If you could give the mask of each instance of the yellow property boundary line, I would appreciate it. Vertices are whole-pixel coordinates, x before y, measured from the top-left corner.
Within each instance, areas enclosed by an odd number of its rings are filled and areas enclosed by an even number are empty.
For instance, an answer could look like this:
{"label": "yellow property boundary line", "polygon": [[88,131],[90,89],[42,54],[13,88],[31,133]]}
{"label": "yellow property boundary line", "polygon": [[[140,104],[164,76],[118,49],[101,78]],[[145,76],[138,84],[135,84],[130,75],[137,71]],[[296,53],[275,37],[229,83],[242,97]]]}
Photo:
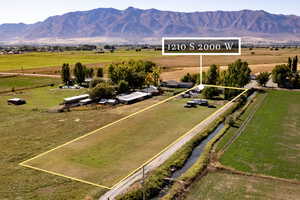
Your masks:
{"label": "yellow property boundary line", "polygon": [[[186,136],[195,129],[196,129],[198,125],[197,125],[169,145],[160,152],[147,161],[124,178],[121,179],[121,180],[111,187],[106,186],[94,183],[81,179],[68,176],[58,173],[31,166],[27,164],[26,163],[43,156],[60,148],[84,138],[96,133],[101,130],[109,127],[120,122],[125,120],[138,114],[146,111],[157,106],[173,99],[185,93],[194,89],[199,86],[196,86],[192,88],[184,91],[176,95],[161,101],[143,109],[113,122],[106,125],[100,128],[83,135],[72,140],[47,151],[27,160],[24,161],[19,164],[21,166],[40,171],[54,175],[62,177],[87,184],[106,189],[112,189],[118,185],[120,183],[141,169],[163,153],[173,145]],[[245,90],[244,91],[215,112],[210,115],[204,120],[201,123],[207,120],[212,116],[217,113],[221,110],[226,106],[234,101],[244,94],[249,89],[223,86],[210,85],[206,85],[204,86],[212,87],[232,89]]]}
{"label": "yellow property boundary line", "polygon": [[[151,158],[143,164],[138,168],[133,171],[113,186],[111,187],[113,188],[115,187],[123,181],[127,179],[129,177],[134,174],[138,171],[140,170],[145,166],[151,162],[159,156],[166,151],[172,146],[188,135],[197,128],[199,124],[198,124],[195,126],[190,130],[176,140],[166,147],[160,152]],[[244,92],[243,92],[230,101],[219,109],[207,117],[207,118],[200,122],[201,123],[205,122],[206,121],[212,116],[216,114],[222,110],[225,107],[236,100],[241,96],[247,92],[249,90],[247,89],[241,88],[238,90],[244,90]]]}

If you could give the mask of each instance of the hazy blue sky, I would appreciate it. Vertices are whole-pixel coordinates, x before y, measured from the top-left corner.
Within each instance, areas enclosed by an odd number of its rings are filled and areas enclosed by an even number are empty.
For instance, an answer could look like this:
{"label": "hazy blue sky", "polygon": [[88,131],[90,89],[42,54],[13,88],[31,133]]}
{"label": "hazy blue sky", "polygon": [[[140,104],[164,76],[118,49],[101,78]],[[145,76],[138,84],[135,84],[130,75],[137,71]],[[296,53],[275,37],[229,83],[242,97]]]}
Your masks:
{"label": "hazy blue sky", "polygon": [[124,9],[130,6],[146,9],[147,8],[155,8],[165,10],[184,11],[188,12],[195,11],[234,10],[248,9],[259,10],[265,10],[272,13],[291,14],[300,15],[300,7],[299,0],[48,0],[2,0],[0,7],[0,24],[5,23],[18,23],[16,22],[32,23],[43,20],[50,16],[63,14],[70,11],[87,10],[102,7],[111,7],[120,9]]}

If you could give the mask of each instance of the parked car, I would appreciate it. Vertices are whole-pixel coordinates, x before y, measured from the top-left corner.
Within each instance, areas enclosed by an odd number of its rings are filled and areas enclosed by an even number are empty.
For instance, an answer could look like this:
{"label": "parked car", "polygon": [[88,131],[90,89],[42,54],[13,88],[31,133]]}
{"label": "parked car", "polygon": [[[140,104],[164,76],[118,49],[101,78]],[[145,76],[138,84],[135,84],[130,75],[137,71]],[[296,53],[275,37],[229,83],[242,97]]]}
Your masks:
{"label": "parked car", "polygon": [[197,99],[195,99],[191,100],[197,104],[197,105],[204,106],[208,106],[208,101],[207,100]]}
{"label": "parked car", "polygon": [[111,105],[115,105],[118,104],[118,100],[114,99],[108,99],[107,104]]}
{"label": "parked car", "polygon": [[98,103],[102,105],[104,105],[108,103],[108,100],[106,99],[101,99]]}
{"label": "parked car", "polygon": [[14,99],[10,99],[7,101],[8,105],[21,105],[26,104],[26,101],[22,99],[18,98],[12,98]]}
{"label": "parked car", "polygon": [[183,106],[186,108],[193,108],[198,107],[194,104],[190,104],[188,103]]}
{"label": "parked car", "polygon": [[191,95],[187,93],[183,94],[182,93],[182,98],[191,98]]}
{"label": "parked car", "polygon": [[210,104],[209,103],[208,108],[216,108],[216,106]]}
{"label": "parked car", "polygon": [[191,100],[190,102],[189,100],[186,104],[186,106],[191,107],[197,107],[197,103]]}

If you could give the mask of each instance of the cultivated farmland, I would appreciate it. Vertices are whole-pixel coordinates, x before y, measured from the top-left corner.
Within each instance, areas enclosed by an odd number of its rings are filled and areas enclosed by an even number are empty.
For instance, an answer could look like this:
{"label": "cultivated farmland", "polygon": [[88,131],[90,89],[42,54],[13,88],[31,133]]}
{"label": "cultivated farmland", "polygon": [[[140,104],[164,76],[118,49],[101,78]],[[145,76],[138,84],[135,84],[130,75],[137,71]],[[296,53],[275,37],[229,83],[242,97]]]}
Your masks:
{"label": "cultivated farmland", "polygon": [[[199,73],[199,58],[196,56],[162,56],[160,51],[144,50],[140,52],[132,51],[125,51],[121,50],[114,53],[96,54],[90,51],[82,52],[45,53],[29,53],[21,55],[0,55],[0,71],[35,73],[44,74],[58,74],[62,64],[65,63],[74,64],[77,62],[81,62],[91,67],[98,67],[100,66],[105,67],[112,62],[117,62],[132,59],[137,59],[150,60],[162,66],[163,68],[162,78],[169,80],[174,79],[178,80],[186,73]],[[242,56],[204,56],[204,67],[208,67],[212,64],[217,64],[225,69],[227,65],[233,62],[237,59],[247,60],[253,72],[255,73],[263,71],[270,71],[278,64],[286,63],[288,57],[292,57],[300,54],[300,49],[291,48],[289,49],[280,49],[277,51],[272,51],[267,48],[256,48],[252,50],[246,49],[242,49]]]}
{"label": "cultivated farmland", "polygon": [[299,156],[300,150],[299,146],[300,140],[299,134],[300,132],[300,92],[280,91],[268,91],[268,94],[261,107],[256,113],[241,136],[233,143],[221,158],[221,163],[239,170],[254,173],[264,174],[284,178],[300,180],[300,168],[299,170],[300,160]]}
{"label": "cultivated farmland", "polygon": [[55,67],[60,66],[64,63],[68,63],[72,65],[77,62],[81,62],[85,64],[104,63],[118,62],[131,59],[142,59],[154,57],[160,57],[160,51],[144,51],[140,52],[132,51],[118,51],[114,53],[97,54],[92,51],[75,51],[73,52],[51,53],[27,53],[19,55],[0,55],[0,71],[4,71],[15,70],[19,71],[22,69],[24,70],[29,69],[51,67]]}

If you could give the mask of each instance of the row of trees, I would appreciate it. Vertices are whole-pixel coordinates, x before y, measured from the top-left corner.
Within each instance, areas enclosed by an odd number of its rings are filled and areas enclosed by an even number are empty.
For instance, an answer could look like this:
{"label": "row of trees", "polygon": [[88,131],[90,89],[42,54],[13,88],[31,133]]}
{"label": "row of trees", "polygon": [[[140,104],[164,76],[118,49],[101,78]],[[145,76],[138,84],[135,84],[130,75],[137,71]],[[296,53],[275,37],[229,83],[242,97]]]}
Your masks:
{"label": "row of trees", "polygon": [[[73,73],[75,80],[78,84],[82,84],[85,80],[87,78],[92,78],[95,76],[95,72],[93,68],[88,68],[80,63],[76,63],[74,67]],[[63,82],[68,85],[72,79],[71,73],[71,69],[69,65],[70,64],[64,63],[61,70],[61,77]],[[97,77],[101,77],[102,78],[104,74],[103,73],[103,68],[98,68],[96,74]]]}
{"label": "row of trees", "polygon": [[[227,70],[220,71],[219,67],[215,65],[211,65],[207,73],[203,72],[203,82],[204,84],[213,85],[221,85],[235,87],[243,87],[248,84],[251,80],[251,70],[249,67],[247,62],[243,62],[240,58],[238,60],[228,66]],[[208,87],[203,90],[204,97],[208,98],[212,98],[219,95],[219,93],[218,89],[212,87]],[[185,82],[192,82],[200,84],[199,83],[199,75],[193,74],[194,75],[186,74],[181,80]],[[236,95],[239,91],[229,89],[225,89],[225,97],[226,99],[230,99],[231,97]]]}

